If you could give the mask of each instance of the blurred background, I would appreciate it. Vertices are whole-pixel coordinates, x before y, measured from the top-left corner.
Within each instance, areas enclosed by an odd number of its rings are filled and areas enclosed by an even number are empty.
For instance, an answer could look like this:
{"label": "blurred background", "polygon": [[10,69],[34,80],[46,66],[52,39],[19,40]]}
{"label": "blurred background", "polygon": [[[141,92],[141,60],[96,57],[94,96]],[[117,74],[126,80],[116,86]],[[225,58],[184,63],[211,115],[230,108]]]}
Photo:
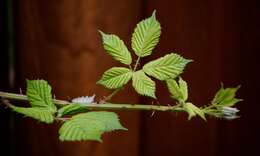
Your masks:
{"label": "blurred background", "polygon": [[[130,130],[126,132],[118,132],[103,135],[103,143],[89,142],[59,142],[57,133],[59,124],[49,125],[42,124],[13,113],[8,110],[0,109],[0,129],[1,155],[10,156],[58,156],[155,156],[186,156],[190,155],[211,156],[232,156],[259,155],[260,123],[259,111],[260,105],[257,98],[260,87],[259,82],[259,53],[260,27],[259,12],[260,4],[253,0],[244,1],[240,0],[166,0],[162,1],[150,0],[44,0],[2,0],[0,5],[1,9],[0,22],[1,41],[0,48],[0,90],[18,93],[20,88],[25,89],[25,79],[46,79],[53,87],[56,98],[68,100],[74,97],[79,96],[96,94],[98,99],[112,92],[95,84],[105,70],[119,64],[106,54],[101,44],[101,38],[97,30],[117,34],[129,45],[132,32],[138,21],[151,15],[153,10],[157,9],[157,17],[162,27],[162,33],[160,41],[152,56],[144,59],[142,63],[170,52],[177,52],[185,57],[195,60],[185,71],[183,78],[188,81],[190,88],[190,101],[199,106],[206,104],[211,100],[222,82],[227,86],[233,86],[242,85],[238,96],[245,100],[237,105],[240,110],[241,118],[230,122],[216,119],[209,119],[207,123],[199,119],[194,119],[188,123],[186,114],[156,113],[151,117],[151,112],[119,112],[122,123]],[[115,97],[115,102],[142,103],[152,103],[149,99],[140,97],[129,87]],[[157,82],[157,94],[160,103],[167,103],[171,102],[164,84]]]}

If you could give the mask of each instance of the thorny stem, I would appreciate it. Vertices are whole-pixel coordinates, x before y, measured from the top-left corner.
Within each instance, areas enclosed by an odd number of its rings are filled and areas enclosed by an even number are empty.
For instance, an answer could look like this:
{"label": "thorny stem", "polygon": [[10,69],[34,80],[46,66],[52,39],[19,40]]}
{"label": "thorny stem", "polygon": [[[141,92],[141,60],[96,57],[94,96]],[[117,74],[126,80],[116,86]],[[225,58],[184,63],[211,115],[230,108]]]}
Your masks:
{"label": "thorny stem", "polygon": [[[177,112],[179,111],[183,111],[183,109],[180,105],[170,106],[151,105],[137,104],[123,104],[107,103],[99,104],[93,103],[91,104],[87,104],[85,105],[86,109],[91,110],[144,110],[163,111],[173,111]],[[24,101],[28,101],[28,99],[26,95],[10,93],[2,92],[0,92],[0,97],[5,98],[3,99],[8,99]],[[70,104],[74,104],[68,101],[54,99],[53,102],[57,105],[62,106]]]}

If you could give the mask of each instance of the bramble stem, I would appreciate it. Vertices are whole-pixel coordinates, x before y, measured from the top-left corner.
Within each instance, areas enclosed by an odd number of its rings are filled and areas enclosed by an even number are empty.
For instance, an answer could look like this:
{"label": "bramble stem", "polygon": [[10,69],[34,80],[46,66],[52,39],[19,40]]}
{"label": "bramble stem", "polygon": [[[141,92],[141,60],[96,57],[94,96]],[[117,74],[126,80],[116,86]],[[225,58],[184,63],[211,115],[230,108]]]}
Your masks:
{"label": "bramble stem", "polygon": [[134,66],[133,72],[134,70],[135,72],[140,61],[140,57],[138,57],[138,58]]}
{"label": "bramble stem", "polygon": [[123,89],[123,87],[119,88],[115,90],[102,101],[106,102],[112,99],[112,97],[118,93],[119,91]]}
{"label": "bramble stem", "polygon": [[[180,105],[170,106],[149,105],[139,104],[121,104],[109,103],[99,104],[94,103],[90,104],[87,104],[85,105],[86,109],[93,110],[144,110],[163,111],[183,111],[183,109]],[[28,101],[28,99],[26,95],[10,93],[2,92],[0,92],[0,97],[7,99],[24,101]],[[53,102],[57,105],[62,106],[70,104],[74,104],[68,101],[54,99]]]}

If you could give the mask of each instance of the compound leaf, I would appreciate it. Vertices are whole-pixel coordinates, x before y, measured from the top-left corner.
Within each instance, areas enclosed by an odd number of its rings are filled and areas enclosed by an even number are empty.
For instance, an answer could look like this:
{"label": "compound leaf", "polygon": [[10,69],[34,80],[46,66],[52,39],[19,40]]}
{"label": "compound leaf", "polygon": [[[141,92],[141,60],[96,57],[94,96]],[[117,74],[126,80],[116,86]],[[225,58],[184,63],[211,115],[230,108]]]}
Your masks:
{"label": "compound leaf", "polygon": [[119,88],[126,84],[131,78],[132,76],[132,70],[131,72],[128,68],[120,67],[113,67],[105,72],[102,77],[97,83],[98,84],[100,84],[106,87],[106,88],[113,89]]}
{"label": "compound leaf", "polygon": [[188,63],[192,61],[193,60],[186,59],[179,55],[174,53],[173,53],[165,55],[165,56],[150,62],[144,65],[143,69],[145,73],[156,78],[160,80],[166,80],[170,78],[175,78],[180,75],[183,71],[185,67]]}
{"label": "compound leaf", "polygon": [[117,114],[116,114],[112,112],[98,111],[100,112],[91,112],[79,114],[74,116],[69,120],[64,123],[61,127],[59,131],[60,136],[59,137],[60,140],[65,141],[79,141],[88,140],[101,141],[101,135],[105,132],[109,132],[115,130],[127,130],[127,129],[123,127],[119,121]]}
{"label": "compound leaf", "polygon": [[48,83],[47,81],[43,80],[27,80],[27,90],[26,94],[30,103],[32,107],[36,107],[49,109],[52,113],[56,112],[57,108],[56,107],[52,101],[51,87]]}
{"label": "compound leaf", "polygon": [[161,35],[161,29],[160,24],[156,19],[156,15],[155,17],[156,12],[154,11],[151,17],[148,18],[138,23],[134,31],[132,38],[132,48],[137,56],[142,57],[144,57],[150,55],[155,47],[159,41],[160,33]]}
{"label": "compound leaf", "polygon": [[141,70],[138,71],[133,74],[132,84],[135,89],[137,92],[138,93],[142,95],[148,96],[154,98],[156,98],[155,93],[155,82],[147,76],[146,77],[145,73]]}
{"label": "compound leaf", "polygon": [[100,32],[102,36],[104,49],[108,52],[108,54],[112,56],[114,59],[119,61],[124,64],[129,65],[131,64],[132,60],[131,55],[124,43],[118,36],[111,34],[106,34],[101,31]]}

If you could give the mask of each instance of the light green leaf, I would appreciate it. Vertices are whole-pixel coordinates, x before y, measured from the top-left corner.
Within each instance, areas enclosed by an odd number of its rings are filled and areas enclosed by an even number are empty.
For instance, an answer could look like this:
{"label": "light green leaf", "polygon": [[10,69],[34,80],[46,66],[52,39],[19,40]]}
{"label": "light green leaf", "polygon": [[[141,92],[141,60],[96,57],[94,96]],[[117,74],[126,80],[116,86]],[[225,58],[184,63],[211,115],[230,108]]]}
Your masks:
{"label": "light green leaf", "polygon": [[185,102],[188,98],[188,87],[186,82],[180,77],[178,83],[173,79],[170,79],[166,80],[166,82],[169,92],[170,90],[171,96],[172,98],[178,100],[180,102]]}
{"label": "light green leaf", "polygon": [[30,103],[32,107],[37,107],[49,109],[52,113],[55,113],[57,109],[55,105],[54,105],[52,101],[51,86],[46,82],[48,81],[42,80],[27,80],[27,90],[26,94]]}
{"label": "light green leaf", "polygon": [[182,100],[185,101],[188,99],[188,86],[186,82],[187,81],[184,81],[180,76],[179,81],[179,85],[180,91],[182,95]]}
{"label": "light green leaf", "polygon": [[100,32],[102,36],[104,49],[116,60],[117,60],[124,64],[129,65],[131,64],[132,60],[131,55],[124,43],[118,36],[111,34],[106,34],[101,31],[98,32]]}
{"label": "light green leaf", "polygon": [[189,103],[185,103],[184,106],[184,108],[188,114],[189,116],[188,118],[189,120],[193,117],[197,115],[198,115],[204,120],[206,120],[205,115],[203,111],[204,110],[202,110],[196,106],[191,103],[187,102]]}
{"label": "light green leaf", "polygon": [[132,48],[136,54],[136,55],[140,57],[144,57],[150,55],[155,47],[159,41],[160,33],[161,35],[161,29],[160,24],[156,19],[156,15],[155,17],[156,12],[154,11],[151,17],[148,18],[138,23],[134,31],[132,38]]}
{"label": "light green leaf", "polygon": [[149,62],[143,66],[143,71],[144,69],[145,73],[156,78],[160,80],[166,80],[171,78],[175,78],[180,75],[183,71],[185,67],[188,63],[192,61],[193,60],[186,59],[179,55],[174,53],[173,53],[165,55],[165,56],[150,62]]}
{"label": "light green leaf", "polygon": [[223,85],[222,85],[218,92],[215,95],[214,100],[213,98],[212,103],[213,105],[222,106],[220,107],[224,106],[228,106],[230,107],[234,105],[238,102],[242,101],[242,99],[239,99],[235,98],[237,90],[241,87],[239,86],[235,88],[224,88]]}
{"label": "light green leaf", "polygon": [[14,111],[18,113],[20,113],[28,117],[30,117],[42,122],[49,123],[53,123],[54,119],[54,116],[53,115],[48,109],[44,108],[31,108],[33,107],[29,108],[19,107],[11,105],[10,104],[10,108]]}
{"label": "light green leaf", "polygon": [[72,115],[78,113],[80,113],[88,111],[88,110],[85,105],[86,104],[82,104],[74,103],[76,104],[72,103],[74,104],[70,104],[63,107],[58,110],[57,118],[58,117],[62,117],[68,115]]}
{"label": "light green leaf", "polygon": [[235,105],[237,103],[243,101],[243,99],[240,99],[234,98],[232,99],[226,99],[222,101],[219,105],[224,106],[231,107]]}
{"label": "light green leaf", "polygon": [[63,124],[59,131],[60,136],[59,137],[60,140],[65,141],[79,141],[88,140],[101,141],[101,135],[105,132],[109,132],[115,130],[127,130],[127,129],[123,127],[119,121],[118,117],[115,113],[111,112],[100,111],[98,112],[91,112],[79,114],[74,116]]}
{"label": "light green leaf", "polygon": [[125,85],[131,79],[132,75],[132,70],[131,72],[128,68],[120,67],[113,67],[105,72],[102,77],[97,83],[98,84],[100,84],[106,87],[107,88],[112,89],[116,89],[121,87]]}
{"label": "light green leaf", "polygon": [[182,92],[180,90],[178,83],[173,79],[170,79],[166,80],[166,82],[169,92],[170,90],[171,96],[172,98],[178,100],[178,101],[182,100]]}
{"label": "light green leaf", "polygon": [[155,93],[155,82],[147,76],[146,77],[145,73],[141,70],[138,71],[133,74],[132,84],[135,89],[137,92],[138,93],[142,95],[148,96],[154,98],[156,98]]}

